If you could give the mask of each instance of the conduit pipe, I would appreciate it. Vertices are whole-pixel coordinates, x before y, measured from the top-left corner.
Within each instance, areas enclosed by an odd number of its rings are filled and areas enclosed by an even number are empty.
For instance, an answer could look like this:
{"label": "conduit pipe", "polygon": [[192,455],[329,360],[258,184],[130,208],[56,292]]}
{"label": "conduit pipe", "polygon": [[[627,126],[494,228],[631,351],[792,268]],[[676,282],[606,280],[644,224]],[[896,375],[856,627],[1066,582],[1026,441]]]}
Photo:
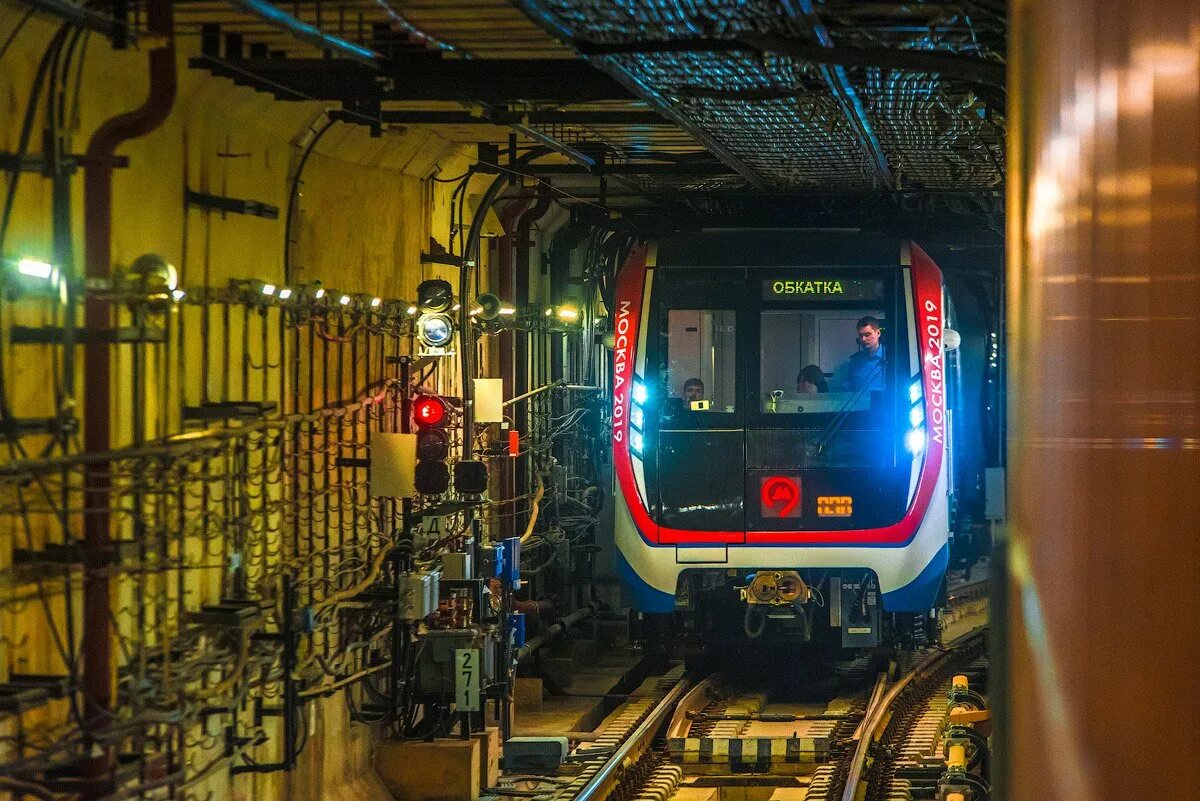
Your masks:
{"label": "conduit pipe", "polygon": [[526,657],[552,641],[562,634],[594,615],[598,604],[592,602],[576,611],[561,618],[551,625],[543,632],[527,641],[517,654],[518,661]]}
{"label": "conduit pipe", "polygon": [[[146,5],[147,29],[163,43],[149,52],[149,93],[142,106],[108,119],[92,135],[86,153],[84,178],[86,275],[90,279],[107,279],[111,272],[112,182],[116,149],[125,142],[148,134],[164,122],[175,102],[177,83],[172,0],[149,0]],[[85,705],[84,724],[86,734],[93,740],[106,729],[111,718],[114,684],[110,622],[110,584],[104,568],[111,550],[109,502],[110,467],[106,460],[98,460],[89,467],[85,492],[84,537],[87,556],[84,569],[82,651],[82,687]],[[89,455],[111,451],[111,347],[95,337],[85,346],[84,377],[91,401],[84,408],[84,448]],[[111,770],[113,751],[109,745],[91,757],[85,771],[92,782],[84,789],[84,799],[104,796],[103,779]],[[84,327],[93,333],[113,327],[109,302],[89,296],[85,302]]]}
{"label": "conduit pipe", "polygon": [[258,17],[270,25],[287,33],[297,40],[302,41],[322,50],[330,50],[372,67],[378,67],[378,54],[370,49],[325,32],[289,14],[266,0],[230,0],[232,5],[247,13]]}

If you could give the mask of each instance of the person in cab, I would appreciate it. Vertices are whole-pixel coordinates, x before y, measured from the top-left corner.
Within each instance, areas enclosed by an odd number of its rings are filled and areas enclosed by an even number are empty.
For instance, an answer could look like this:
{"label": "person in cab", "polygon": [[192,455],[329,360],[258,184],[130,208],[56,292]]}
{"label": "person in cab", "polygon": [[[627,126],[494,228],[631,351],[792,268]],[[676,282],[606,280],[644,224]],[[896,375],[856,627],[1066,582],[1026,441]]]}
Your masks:
{"label": "person in cab", "polygon": [[882,331],[881,321],[869,315],[859,319],[856,326],[857,334],[858,351],[847,359],[835,372],[832,385],[835,390],[840,391],[856,392],[864,389],[871,392],[882,392],[884,388],[886,349],[880,340]]}

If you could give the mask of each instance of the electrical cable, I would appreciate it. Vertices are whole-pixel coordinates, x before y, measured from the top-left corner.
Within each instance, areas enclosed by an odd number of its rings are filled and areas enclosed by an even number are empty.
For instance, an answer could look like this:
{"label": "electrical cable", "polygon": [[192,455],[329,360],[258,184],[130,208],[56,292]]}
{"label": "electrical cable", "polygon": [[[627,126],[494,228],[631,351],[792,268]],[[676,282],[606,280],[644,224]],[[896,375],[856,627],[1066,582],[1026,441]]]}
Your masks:
{"label": "electrical cable", "polygon": [[333,126],[335,122],[334,118],[327,117],[325,124],[310,138],[303,150],[289,185],[289,190],[285,215],[284,236],[283,270],[284,282],[289,283],[294,279],[291,263],[292,240],[295,214],[303,172],[308,160],[316,146],[323,137]]}
{"label": "electrical cable", "polygon": [[34,14],[36,9],[31,6],[26,12],[18,21],[3,43],[0,47],[0,59],[1,61],[10,47],[15,41],[18,35]]}

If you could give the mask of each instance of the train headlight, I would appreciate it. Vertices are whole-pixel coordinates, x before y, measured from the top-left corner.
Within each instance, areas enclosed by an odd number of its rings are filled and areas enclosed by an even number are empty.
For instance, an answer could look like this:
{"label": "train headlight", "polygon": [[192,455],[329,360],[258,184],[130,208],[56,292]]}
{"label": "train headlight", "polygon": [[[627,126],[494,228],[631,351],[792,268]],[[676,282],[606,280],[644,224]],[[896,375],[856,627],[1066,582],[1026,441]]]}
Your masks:
{"label": "train headlight", "polygon": [[915,428],[921,425],[924,420],[924,413],[922,407],[918,405],[911,408],[909,416],[911,426]]}
{"label": "train headlight", "polygon": [[644,405],[648,399],[648,391],[643,383],[635,380],[632,391],[632,395],[633,399],[636,403]]}
{"label": "train headlight", "polygon": [[422,344],[435,348],[442,348],[448,345],[453,338],[454,328],[450,319],[447,315],[439,313],[429,313],[421,316],[417,322],[417,335]]}
{"label": "train headlight", "polygon": [[631,429],[629,437],[630,447],[636,456],[641,456],[644,449],[644,438],[642,433]]}
{"label": "train headlight", "polygon": [[926,437],[925,433],[922,429],[912,428],[906,434],[904,440],[905,447],[908,452],[914,456],[920,455],[924,451],[926,444]]}

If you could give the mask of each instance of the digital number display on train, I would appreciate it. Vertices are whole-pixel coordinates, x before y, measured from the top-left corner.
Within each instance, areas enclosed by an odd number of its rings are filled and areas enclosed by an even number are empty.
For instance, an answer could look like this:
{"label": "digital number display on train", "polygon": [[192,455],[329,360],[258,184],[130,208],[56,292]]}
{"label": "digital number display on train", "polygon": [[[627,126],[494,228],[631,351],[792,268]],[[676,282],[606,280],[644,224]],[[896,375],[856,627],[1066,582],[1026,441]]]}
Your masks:
{"label": "digital number display on train", "polygon": [[880,279],[853,279],[825,276],[805,276],[807,277],[766,279],[762,281],[762,295],[764,300],[841,301],[878,301],[884,296],[884,281]]}

